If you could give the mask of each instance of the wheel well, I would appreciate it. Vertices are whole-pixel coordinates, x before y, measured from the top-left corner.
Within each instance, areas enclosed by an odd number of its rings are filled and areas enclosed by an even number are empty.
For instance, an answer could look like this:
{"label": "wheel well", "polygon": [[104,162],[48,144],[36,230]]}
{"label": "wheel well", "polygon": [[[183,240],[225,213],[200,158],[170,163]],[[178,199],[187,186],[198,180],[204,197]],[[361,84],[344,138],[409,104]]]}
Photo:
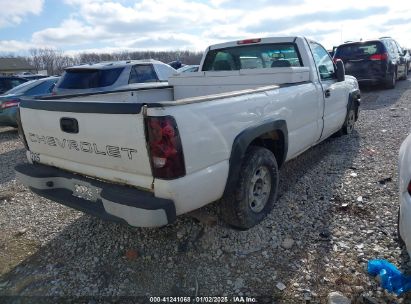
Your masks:
{"label": "wheel well", "polygon": [[284,136],[283,132],[279,130],[269,132],[265,133],[254,139],[249,145],[264,147],[271,151],[275,156],[279,169],[285,161],[285,156],[286,158],[285,151],[286,151],[285,146]]}

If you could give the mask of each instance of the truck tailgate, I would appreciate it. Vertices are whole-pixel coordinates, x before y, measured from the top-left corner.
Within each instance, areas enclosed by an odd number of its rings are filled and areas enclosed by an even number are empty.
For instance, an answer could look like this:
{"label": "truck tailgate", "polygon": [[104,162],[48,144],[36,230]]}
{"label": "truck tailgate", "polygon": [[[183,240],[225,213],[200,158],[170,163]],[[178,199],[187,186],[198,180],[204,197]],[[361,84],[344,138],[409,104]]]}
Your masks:
{"label": "truck tailgate", "polygon": [[32,158],[38,162],[93,177],[94,176],[119,183],[150,189],[153,181],[149,158],[147,152],[143,117],[141,104],[121,103],[76,102],[58,101],[27,100],[20,103],[20,113],[23,131],[27,141]]}

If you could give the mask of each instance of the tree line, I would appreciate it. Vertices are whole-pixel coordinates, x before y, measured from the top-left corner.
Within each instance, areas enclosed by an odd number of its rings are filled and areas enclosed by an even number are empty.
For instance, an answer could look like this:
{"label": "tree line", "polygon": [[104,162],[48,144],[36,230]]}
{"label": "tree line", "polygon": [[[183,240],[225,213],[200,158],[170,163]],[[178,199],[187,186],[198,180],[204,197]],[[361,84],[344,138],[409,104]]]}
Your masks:
{"label": "tree line", "polygon": [[[34,48],[29,50],[29,56],[18,56],[20,58],[24,59],[38,71],[47,70],[48,75],[59,75],[63,72],[64,68],[69,67],[74,65],[94,63],[105,61],[131,60],[146,59],[153,59],[168,63],[177,60],[185,64],[199,64],[202,56],[202,52],[184,51],[125,51],[110,53],[80,53],[77,55],[72,56],[65,54],[62,50],[58,50],[50,48]],[[6,57],[18,57],[13,55],[10,55]]]}

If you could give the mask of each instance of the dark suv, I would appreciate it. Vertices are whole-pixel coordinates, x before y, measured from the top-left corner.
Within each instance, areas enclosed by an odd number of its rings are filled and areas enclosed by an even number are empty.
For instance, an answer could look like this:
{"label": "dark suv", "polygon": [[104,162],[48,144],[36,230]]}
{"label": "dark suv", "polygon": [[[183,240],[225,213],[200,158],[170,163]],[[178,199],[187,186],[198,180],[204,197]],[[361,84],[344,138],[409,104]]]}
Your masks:
{"label": "dark suv", "polygon": [[360,42],[351,42],[340,45],[335,52],[334,57],[334,61],[340,59],[344,62],[346,74],[356,77],[359,83],[383,84],[388,88],[394,88],[398,79],[402,80],[407,78],[408,71],[406,61],[404,57],[405,53],[396,41],[389,37],[384,37],[379,39]]}
{"label": "dark suv", "polygon": [[23,78],[11,76],[0,76],[0,94],[2,94],[7,91],[23,83],[28,81],[28,80]]}

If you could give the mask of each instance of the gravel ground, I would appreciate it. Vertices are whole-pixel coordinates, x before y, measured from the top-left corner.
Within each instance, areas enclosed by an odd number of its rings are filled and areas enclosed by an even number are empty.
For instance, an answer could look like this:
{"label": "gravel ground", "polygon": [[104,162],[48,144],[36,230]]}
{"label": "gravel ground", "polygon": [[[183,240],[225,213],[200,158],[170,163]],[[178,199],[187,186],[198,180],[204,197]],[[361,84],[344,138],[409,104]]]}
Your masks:
{"label": "gravel ground", "polygon": [[383,303],[406,303],[411,301],[388,294],[378,287],[378,282],[365,273],[364,268],[369,259],[386,258],[406,271],[410,270],[409,258],[396,238],[398,201],[398,178],[397,173],[398,149],[411,128],[411,80],[398,82],[395,90],[364,89],[360,117],[353,135],[328,139],[285,165],[281,172],[280,195],[277,205],[269,217],[257,226],[247,231],[233,230],[218,220],[213,205],[187,216],[180,217],[175,224],[159,229],[139,229],[102,221],[34,195],[15,180],[13,165],[25,160],[25,152],[15,130],[0,127],[0,295],[49,296],[69,296],[206,295],[271,295],[276,303],[326,303],[330,291],[338,291],[353,300],[361,296],[369,296]]}

